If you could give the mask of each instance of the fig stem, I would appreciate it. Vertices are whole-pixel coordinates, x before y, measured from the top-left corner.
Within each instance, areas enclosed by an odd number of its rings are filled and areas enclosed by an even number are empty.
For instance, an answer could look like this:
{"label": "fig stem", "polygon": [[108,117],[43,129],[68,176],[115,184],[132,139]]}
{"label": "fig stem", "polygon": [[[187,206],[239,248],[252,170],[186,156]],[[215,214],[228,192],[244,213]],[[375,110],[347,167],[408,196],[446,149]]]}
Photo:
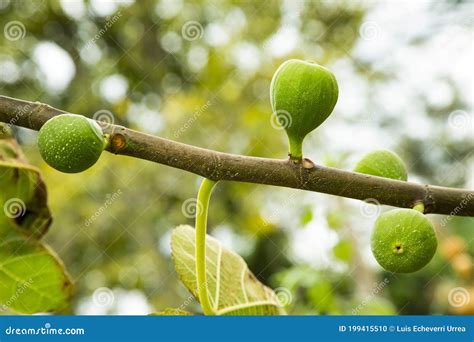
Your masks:
{"label": "fig stem", "polygon": [[423,214],[425,209],[424,203],[422,202],[416,202],[413,208],[414,210],[418,211]]}
{"label": "fig stem", "polygon": [[290,137],[289,138],[289,156],[292,161],[296,161],[301,162],[303,156],[302,151],[303,140],[298,138]]}
{"label": "fig stem", "polygon": [[217,182],[204,178],[199,189],[197,198],[196,209],[196,224],[195,228],[196,232],[195,238],[196,242],[195,254],[196,260],[196,270],[198,294],[199,300],[205,315],[215,315],[215,312],[211,305],[208,293],[208,287],[206,269],[206,240],[207,220],[209,203],[212,192]]}

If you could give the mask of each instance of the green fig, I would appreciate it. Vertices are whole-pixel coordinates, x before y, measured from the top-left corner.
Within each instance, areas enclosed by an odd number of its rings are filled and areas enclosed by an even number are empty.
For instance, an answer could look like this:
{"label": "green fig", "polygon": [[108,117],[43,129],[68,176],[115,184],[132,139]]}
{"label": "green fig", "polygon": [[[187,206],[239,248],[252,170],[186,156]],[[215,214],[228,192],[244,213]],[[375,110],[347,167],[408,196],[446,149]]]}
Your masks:
{"label": "green fig", "polygon": [[95,121],[80,115],[68,114],[64,114],[53,117],[49,120],[41,127],[38,137],[38,143],[40,154],[47,164],[56,169],[62,172],[69,173],[75,173],[83,171],[87,169],[96,163],[106,146],[106,140],[99,125]]}
{"label": "green fig", "polygon": [[324,122],[333,110],[338,98],[338,87],[336,79],[332,72],[320,65],[314,63],[293,59],[285,62],[278,68],[273,77],[270,90],[270,96],[272,109],[278,120],[285,129],[289,139],[289,153],[291,159],[302,160],[302,147],[303,141],[307,134],[314,130]]}
{"label": "green fig", "polygon": [[409,273],[417,271],[424,267],[433,257],[437,248],[437,238],[433,226],[430,222],[423,214],[416,210],[412,209],[396,209],[391,211],[381,214],[375,223],[375,227],[371,239],[371,248],[374,256],[379,264],[388,271],[399,273]]}
{"label": "green fig", "polygon": [[399,156],[388,150],[376,150],[364,155],[360,161],[356,165],[354,169],[355,172],[393,179],[407,181],[407,172],[405,164]]}

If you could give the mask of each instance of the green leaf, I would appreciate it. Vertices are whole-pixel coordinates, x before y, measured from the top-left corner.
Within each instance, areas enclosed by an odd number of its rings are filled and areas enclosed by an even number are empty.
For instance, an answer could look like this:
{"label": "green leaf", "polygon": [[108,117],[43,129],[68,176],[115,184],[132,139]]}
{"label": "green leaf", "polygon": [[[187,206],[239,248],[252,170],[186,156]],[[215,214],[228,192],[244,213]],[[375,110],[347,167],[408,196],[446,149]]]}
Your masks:
{"label": "green leaf", "polygon": [[[52,221],[51,215],[46,203],[46,189],[38,170],[34,168],[24,164],[4,162],[0,161],[0,189],[2,189],[0,196],[1,213],[9,222],[9,226],[13,226],[27,236],[31,236],[39,238],[45,234]],[[10,227],[0,226],[0,235],[5,234]]]}
{"label": "green leaf", "polygon": [[46,244],[40,241],[41,237],[45,234],[52,220],[46,199],[46,188],[37,169],[27,165],[19,147],[12,138],[3,136],[0,140],[0,285],[0,311],[8,309],[23,313],[47,312],[60,310],[68,306],[72,290],[72,285],[62,263]]}
{"label": "green leaf", "polygon": [[[40,237],[45,234],[52,220],[47,203],[46,187],[41,178],[39,170],[29,165],[22,152],[20,147],[12,136],[10,131],[0,124],[0,154],[0,200],[1,208],[10,223],[16,227],[26,235],[31,236]],[[5,231],[5,227],[0,226],[0,234]]]}
{"label": "green leaf", "polygon": [[162,311],[150,314],[150,316],[192,316],[193,314],[187,311],[179,309],[173,308],[167,308]]}
{"label": "green leaf", "polygon": [[[243,259],[238,255],[222,246],[219,241],[208,235],[206,241],[206,251],[207,277],[210,300],[216,315],[276,315],[285,313],[275,293],[269,288],[260,283],[251,272]],[[182,281],[195,298],[198,299],[196,276],[195,247],[195,229],[189,226],[181,225],[174,229],[171,240],[172,254],[176,269]]]}
{"label": "green leaf", "polygon": [[[34,240],[27,239],[19,234],[10,234],[8,238],[0,237],[0,308],[7,309],[23,313],[31,313],[55,311],[65,308],[68,304],[72,289],[72,285],[61,262],[47,246]],[[3,226],[4,222],[0,222]]]}

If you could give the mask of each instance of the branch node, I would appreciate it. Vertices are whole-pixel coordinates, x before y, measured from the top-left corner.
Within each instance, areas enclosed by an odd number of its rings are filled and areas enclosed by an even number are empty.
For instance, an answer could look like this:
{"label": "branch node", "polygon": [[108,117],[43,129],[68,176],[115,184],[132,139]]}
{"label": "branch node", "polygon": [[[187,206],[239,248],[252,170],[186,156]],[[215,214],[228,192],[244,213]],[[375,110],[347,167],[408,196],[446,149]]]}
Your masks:
{"label": "branch node", "polygon": [[302,164],[303,168],[308,169],[316,168],[315,167],[315,163],[309,159],[308,158],[304,158],[302,162]]}
{"label": "branch node", "polygon": [[433,195],[431,189],[430,185],[425,185],[425,195],[423,200],[421,201],[424,205],[424,212],[427,213],[433,212],[433,211],[435,207],[435,200]]}
{"label": "branch node", "polygon": [[295,157],[291,155],[293,154],[289,153],[288,154],[288,158],[289,156],[288,160],[289,162],[295,165],[301,164],[303,159],[302,157]]}
{"label": "branch node", "polygon": [[126,145],[126,140],[125,136],[119,133],[114,133],[110,138],[110,143],[109,147],[110,151],[116,154],[120,151],[124,149]]}

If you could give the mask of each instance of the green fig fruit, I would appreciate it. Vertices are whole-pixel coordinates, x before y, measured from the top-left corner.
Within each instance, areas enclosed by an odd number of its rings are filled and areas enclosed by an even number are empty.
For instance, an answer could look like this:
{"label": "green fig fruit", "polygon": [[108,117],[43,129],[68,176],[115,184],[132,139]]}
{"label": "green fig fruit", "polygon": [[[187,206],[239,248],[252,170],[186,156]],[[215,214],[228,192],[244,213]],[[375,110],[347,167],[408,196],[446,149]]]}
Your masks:
{"label": "green fig fruit", "polygon": [[376,150],[364,155],[360,161],[356,165],[354,169],[355,172],[393,179],[407,181],[407,171],[404,163],[399,156],[392,152],[387,150]]}
{"label": "green fig fruit", "polygon": [[285,62],[278,68],[274,75],[271,83],[270,94],[272,109],[278,120],[285,129],[289,138],[290,152],[290,158],[298,160],[302,160],[302,146],[305,136],[323,123],[333,110],[338,98],[338,87],[336,79],[332,72],[320,65],[314,63],[293,59]]}
{"label": "green fig fruit", "polygon": [[409,273],[417,271],[425,266],[432,258],[437,248],[437,238],[433,226],[430,222],[423,214],[416,210],[410,209],[396,209],[391,211],[381,214],[375,223],[375,227],[371,239],[371,248],[374,256],[379,264],[386,270],[397,273]]}
{"label": "green fig fruit", "polygon": [[45,162],[54,168],[62,172],[69,173],[75,173],[83,171],[95,164],[106,146],[106,140],[99,125],[95,121],[80,115],[68,114],[63,114],[54,117],[49,120],[41,127],[38,137],[38,144],[41,155]]}

